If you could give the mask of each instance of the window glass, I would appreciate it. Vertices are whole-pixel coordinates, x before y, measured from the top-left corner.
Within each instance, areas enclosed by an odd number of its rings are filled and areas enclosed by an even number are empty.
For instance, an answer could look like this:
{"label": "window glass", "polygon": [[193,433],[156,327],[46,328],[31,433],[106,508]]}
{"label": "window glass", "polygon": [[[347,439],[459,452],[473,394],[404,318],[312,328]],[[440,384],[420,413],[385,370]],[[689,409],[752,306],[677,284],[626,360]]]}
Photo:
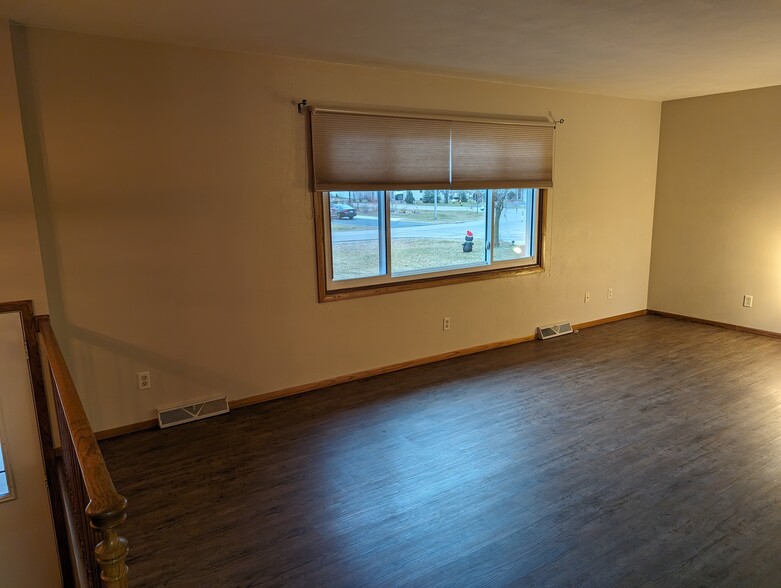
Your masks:
{"label": "window glass", "polygon": [[392,198],[390,224],[392,271],[393,276],[415,273],[436,272],[456,267],[487,264],[485,243],[487,218],[484,192],[460,192],[444,190],[410,190],[396,193],[404,195],[400,201],[397,197]]}
{"label": "window glass", "polygon": [[0,499],[5,498],[10,494],[5,462],[5,457],[4,459],[2,444],[0,444]]}
{"label": "window glass", "polygon": [[502,189],[492,191],[493,209],[493,231],[492,248],[494,261],[504,261],[517,260],[535,255],[534,248],[534,225],[533,220],[536,201],[536,189]]}
{"label": "window glass", "polygon": [[382,192],[332,192],[328,194],[332,280],[347,280],[373,277],[385,274],[384,205],[384,196]]}
{"label": "window glass", "polygon": [[0,410],[0,501],[6,500],[13,497],[13,492],[10,474],[11,476],[10,467],[8,461],[7,447],[5,441],[5,431],[3,419],[2,410]]}

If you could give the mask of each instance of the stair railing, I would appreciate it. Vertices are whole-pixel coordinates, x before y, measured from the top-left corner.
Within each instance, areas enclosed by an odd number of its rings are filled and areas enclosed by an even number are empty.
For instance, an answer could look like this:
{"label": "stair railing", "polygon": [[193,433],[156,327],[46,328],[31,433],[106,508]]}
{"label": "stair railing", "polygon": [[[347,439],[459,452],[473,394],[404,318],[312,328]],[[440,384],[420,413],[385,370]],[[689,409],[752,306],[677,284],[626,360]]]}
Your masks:
{"label": "stair railing", "polygon": [[118,528],[125,522],[127,500],[117,492],[107,469],[97,441],[91,428],[53,330],[48,316],[39,316],[36,321],[48,362],[55,409],[61,442],[62,458],[58,465],[58,476],[70,541],[71,560],[74,571],[76,585],[85,587],[126,588],[128,569],[125,561],[128,551],[127,540],[118,534]]}

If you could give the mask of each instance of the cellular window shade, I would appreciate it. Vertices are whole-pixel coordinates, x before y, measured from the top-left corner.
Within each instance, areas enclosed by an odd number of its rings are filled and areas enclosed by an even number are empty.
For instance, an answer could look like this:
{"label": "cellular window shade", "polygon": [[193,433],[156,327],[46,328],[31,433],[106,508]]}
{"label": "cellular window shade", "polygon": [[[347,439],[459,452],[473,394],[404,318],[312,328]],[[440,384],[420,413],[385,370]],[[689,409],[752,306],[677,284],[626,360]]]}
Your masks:
{"label": "cellular window shade", "polygon": [[311,121],[314,189],[318,191],[341,190],[375,190],[448,188],[450,184],[450,120],[399,117],[359,113],[346,113],[323,110],[312,110]]}
{"label": "cellular window shade", "polygon": [[452,121],[452,189],[479,188],[552,187],[553,126]]}

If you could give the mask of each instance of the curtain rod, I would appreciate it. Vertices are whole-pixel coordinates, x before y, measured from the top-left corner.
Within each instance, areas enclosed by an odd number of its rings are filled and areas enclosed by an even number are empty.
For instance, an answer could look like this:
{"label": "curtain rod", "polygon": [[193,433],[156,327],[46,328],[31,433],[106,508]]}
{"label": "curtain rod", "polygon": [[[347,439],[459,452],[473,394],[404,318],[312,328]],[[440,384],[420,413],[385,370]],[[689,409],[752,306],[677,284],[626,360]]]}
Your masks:
{"label": "curtain rod", "polygon": [[451,116],[432,114],[380,111],[340,109],[317,107],[308,104],[305,98],[296,104],[299,114],[303,114],[307,110],[311,112],[320,112],[336,114],[343,114],[402,118],[454,121],[529,126],[555,127],[564,123],[564,119],[550,121],[498,118],[485,117]]}

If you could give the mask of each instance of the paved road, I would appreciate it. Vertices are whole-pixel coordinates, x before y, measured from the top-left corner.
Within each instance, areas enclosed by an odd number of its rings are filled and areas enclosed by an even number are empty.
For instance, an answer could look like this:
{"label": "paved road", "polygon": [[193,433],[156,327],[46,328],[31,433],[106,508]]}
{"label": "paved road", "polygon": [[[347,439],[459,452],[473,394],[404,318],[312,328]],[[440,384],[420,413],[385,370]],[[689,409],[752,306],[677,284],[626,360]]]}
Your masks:
{"label": "paved road", "polygon": [[[349,227],[362,226],[373,229],[376,234],[377,221],[377,217],[362,216],[360,215],[351,220],[344,219],[340,220],[332,219],[331,221],[332,225],[340,225]],[[391,218],[391,229],[403,228],[419,226],[428,226],[430,223],[423,221],[410,221]]]}
{"label": "paved road", "polygon": [[[446,223],[416,222],[397,219],[391,217],[391,227],[394,238],[413,238],[452,239],[463,240],[467,230],[472,230],[476,239],[484,239],[485,235],[484,224],[476,220]],[[378,233],[376,228],[377,218],[359,215],[352,220],[331,220],[334,226],[342,225],[349,226],[366,226],[367,230],[356,230],[334,231],[333,236],[333,243],[369,240],[377,240]],[[502,219],[502,238],[506,238],[510,227],[509,238],[514,239],[517,243],[522,244],[525,236],[522,223],[523,211],[506,210]]]}

